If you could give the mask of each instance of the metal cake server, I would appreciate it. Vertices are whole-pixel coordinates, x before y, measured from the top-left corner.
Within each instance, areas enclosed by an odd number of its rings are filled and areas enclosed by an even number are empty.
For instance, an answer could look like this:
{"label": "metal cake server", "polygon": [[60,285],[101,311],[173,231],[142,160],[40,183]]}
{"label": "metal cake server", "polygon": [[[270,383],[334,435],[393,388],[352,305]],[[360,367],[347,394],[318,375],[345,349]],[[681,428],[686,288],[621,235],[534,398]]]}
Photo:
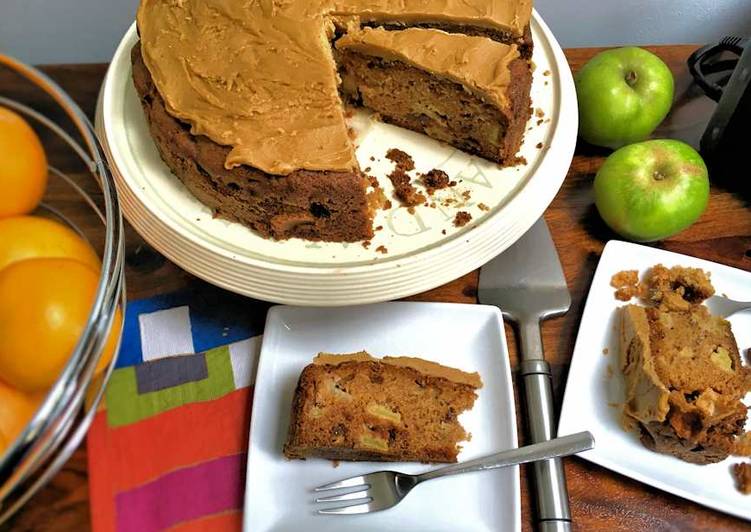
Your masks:
{"label": "metal cake server", "polygon": [[[520,359],[520,372],[531,440],[534,443],[549,440],[557,435],[556,421],[554,413],[550,365],[544,360],[541,330],[541,321],[561,315],[569,310],[571,299],[556,250],[545,221],[541,218],[513,245],[481,268],[478,295],[481,303],[498,306],[506,319],[516,324],[518,331]],[[571,531],[571,519],[564,471],[560,458],[534,463],[533,468],[540,531]]]}

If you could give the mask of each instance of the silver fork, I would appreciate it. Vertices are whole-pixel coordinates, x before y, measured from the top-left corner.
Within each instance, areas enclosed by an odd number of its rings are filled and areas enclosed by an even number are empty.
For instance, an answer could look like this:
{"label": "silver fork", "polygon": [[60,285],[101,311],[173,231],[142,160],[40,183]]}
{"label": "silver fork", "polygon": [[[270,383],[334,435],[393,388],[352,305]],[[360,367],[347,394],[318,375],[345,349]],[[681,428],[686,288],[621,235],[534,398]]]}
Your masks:
{"label": "silver fork", "polygon": [[315,503],[345,502],[349,504],[317,510],[319,514],[362,514],[384,510],[396,505],[416,486],[424,481],[457,474],[489,470],[531,462],[567,456],[594,448],[594,438],[590,432],[586,431],[538,443],[504,451],[491,455],[425,472],[418,475],[411,475],[393,471],[380,471],[349,478],[314,488],[315,492],[348,488],[352,490],[342,494],[316,498]]}
{"label": "silver fork", "polygon": [[751,302],[736,301],[720,295],[714,295],[704,301],[704,303],[708,308],[711,314],[726,318],[736,313],[751,309]]}

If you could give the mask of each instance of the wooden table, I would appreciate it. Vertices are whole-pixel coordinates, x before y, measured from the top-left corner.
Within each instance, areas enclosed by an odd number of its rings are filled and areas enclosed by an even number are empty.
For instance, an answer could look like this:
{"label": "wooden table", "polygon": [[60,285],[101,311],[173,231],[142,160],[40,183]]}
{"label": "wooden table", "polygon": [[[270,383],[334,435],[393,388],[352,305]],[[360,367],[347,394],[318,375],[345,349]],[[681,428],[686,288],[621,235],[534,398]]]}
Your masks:
{"label": "wooden table", "polygon": [[[614,236],[602,223],[594,207],[591,186],[592,180],[607,151],[580,145],[563,186],[545,215],[558,249],[574,304],[565,317],[546,323],[544,333],[545,354],[553,367],[557,399],[560,404],[580,317],[596,264],[606,241]],[[727,530],[747,527],[746,523],[665,493],[575,457],[565,461],[574,523],[582,530]],[[662,248],[715,261],[751,271],[751,211],[748,198],[718,183],[715,175],[711,199],[707,211],[695,225],[678,235],[655,245]],[[85,446],[81,447],[49,485],[42,489],[11,521],[12,528],[18,530],[87,530],[90,526]],[[684,62],[696,45],[650,47],[665,60],[676,76],[676,107],[661,128],[660,134],[696,143],[713,106],[691,84]],[[128,293],[129,299],[142,298],[202,283],[153,251],[128,225],[126,245]],[[98,90],[107,65],[68,65],[44,68],[89,114],[93,115]],[[418,301],[477,302],[478,275],[476,271],[448,284],[411,298]],[[52,104],[8,73],[2,72],[0,76],[0,93],[28,103],[51,116],[60,115]],[[530,530],[533,522],[527,477],[522,473],[523,529]],[[566,54],[574,72],[600,49],[570,49]],[[75,173],[82,171],[75,163],[61,155],[62,149],[56,145],[51,149],[51,159],[68,171]],[[508,330],[513,368],[517,362],[512,330]],[[738,181],[749,179],[745,172],[734,177]],[[63,195],[63,191],[51,190],[50,195]],[[89,192],[96,194],[96,189],[89,184]],[[96,225],[86,228],[95,231]]]}

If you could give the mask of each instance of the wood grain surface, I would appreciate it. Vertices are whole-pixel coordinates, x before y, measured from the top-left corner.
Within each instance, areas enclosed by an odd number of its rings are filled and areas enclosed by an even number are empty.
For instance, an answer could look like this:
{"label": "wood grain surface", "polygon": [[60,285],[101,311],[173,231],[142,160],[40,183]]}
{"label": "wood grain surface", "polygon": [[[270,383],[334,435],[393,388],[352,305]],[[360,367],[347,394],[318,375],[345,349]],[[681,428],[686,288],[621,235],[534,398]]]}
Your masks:
{"label": "wood grain surface", "polygon": [[[606,242],[614,236],[601,222],[594,207],[591,185],[594,174],[608,152],[580,143],[564,184],[545,216],[558,249],[574,303],[567,316],[545,323],[544,340],[546,356],[553,367],[556,396],[559,404],[565,384],[571,355],[584,303],[598,259]],[[748,524],[655,489],[577,458],[565,460],[572,511],[576,528],[583,530],[733,530],[748,528]],[[654,244],[658,247],[707,259],[751,271],[751,212],[748,193],[741,193],[742,182],[749,179],[746,170],[733,176],[712,176],[713,183],[708,210],[695,225],[673,238]],[[90,526],[85,446],[82,446],[54,479],[33,498],[7,525],[14,530],[88,530]],[[651,47],[672,69],[676,78],[676,102],[674,109],[657,134],[686,140],[696,144],[714,105],[691,84],[685,61],[696,45]],[[130,299],[145,297],[203,283],[165,259],[128,226],[126,247],[128,295]],[[106,65],[67,65],[43,68],[92,116]],[[2,71],[0,75],[0,93],[26,103],[54,118],[63,119],[52,102],[12,74]],[[101,245],[102,232],[96,221],[61,184],[52,183],[47,199],[59,206]],[[423,301],[476,302],[478,275],[476,271],[450,283],[408,299]],[[70,173],[93,195],[97,195],[96,186],[85,176],[83,168],[61,144],[47,140],[52,164]],[[523,528],[528,531],[534,527],[532,503],[524,469],[522,475]],[[600,49],[569,49],[566,54],[574,72]],[[508,329],[513,368],[517,362],[512,330]]]}

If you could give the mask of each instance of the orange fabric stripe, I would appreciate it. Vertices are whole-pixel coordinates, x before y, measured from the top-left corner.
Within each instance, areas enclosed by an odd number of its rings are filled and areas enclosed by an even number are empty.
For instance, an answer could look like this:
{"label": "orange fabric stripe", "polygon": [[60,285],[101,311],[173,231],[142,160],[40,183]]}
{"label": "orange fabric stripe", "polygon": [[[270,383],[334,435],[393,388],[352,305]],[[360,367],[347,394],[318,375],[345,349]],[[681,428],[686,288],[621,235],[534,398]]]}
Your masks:
{"label": "orange fabric stripe", "polygon": [[170,528],[170,532],[238,532],[242,530],[242,517],[243,515],[241,511],[231,511],[205,517],[200,519],[181,523]]}
{"label": "orange fabric stripe", "polygon": [[[216,400],[187,404],[133,424],[106,430],[97,453],[93,448],[90,454],[99,456],[100,460],[109,462],[109,470],[106,475],[97,475],[98,478],[109,478],[112,482],[110,499],[114,499],[116,493],[132,489],[171,471],[220,457],[247,451],[249,422],[251,409],[252,387],[244,387]],[[100,532],[107,529],[96,529]]]}
{"label": "orange fabric stripe", "polygon": [[108,434],[106,411],[102,409],[96,413],[88,432],[87,441],[87,454],[88,460],[90,505],[92,528],[95,532],[116,532],[115,500],[114,493],[110,484],[111,476],[109,467],[111,463],[107,458],[105,444]]}

